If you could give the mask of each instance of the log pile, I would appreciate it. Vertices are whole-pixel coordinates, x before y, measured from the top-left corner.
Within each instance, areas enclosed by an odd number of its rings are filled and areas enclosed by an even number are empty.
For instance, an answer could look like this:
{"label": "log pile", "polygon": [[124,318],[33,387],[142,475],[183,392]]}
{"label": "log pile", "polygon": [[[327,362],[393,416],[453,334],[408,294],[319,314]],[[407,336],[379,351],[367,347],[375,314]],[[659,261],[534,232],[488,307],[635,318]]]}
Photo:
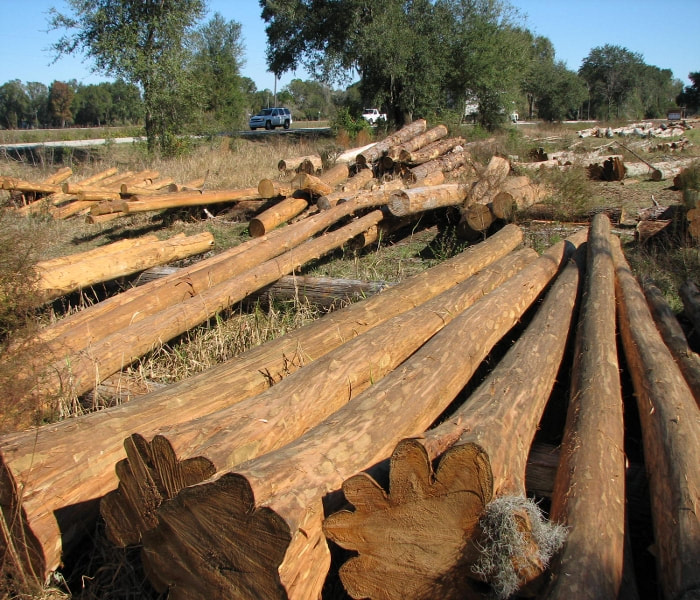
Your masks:
{"label": "log pile", "polygon": [[[110,538],[118,544],[142,543],[146,571],[155,588],[176,597],[316,598],[332,567],[327,539],[358,552],[338,572],[350,596],[358,598],[484,598],[489,589],[504,597],[515,591],[573,598],[583,577],[592,597],[615,596],[620,586],[624,516],[620,369],[630,369],[639,404],[651,492],[661,596],[672,598],[700,586],[697,453],[700,435],[696,401],[651,320],[644,298],[630,274],[602,213],[585,229],[533,260],[531,252],[510,253],[522,238],[513,224],[454,259],[197,376],[115,408],[0,439],[4,549],[18,567],[42,581],[68,556],[93,522],[99,501]],[[553,523],[541,522],[539,511],[528,502],[528,456],[558,374],[574,367],[569,414],[553,496]],[[510,335],[509,350],[478,388],[459,395],[495,344]],[[502,533],[503,518],[512,523],[521,542],[519,553],[504,551],[505,541],[488,542]],[[614,299],[626,361],[618,366]],[[565,351],[578,317],[579,340],[572,355]],[[594,545],[588,533],[594,529],[607,537]],[[581,314],[577,316],[580,282],[585,280]],[[510,329],[522,318],[529,324],[521,333]],[[380,474],[388,470],[390,488],[382,488]],[[87,431],[94,443],[83,444]]]}

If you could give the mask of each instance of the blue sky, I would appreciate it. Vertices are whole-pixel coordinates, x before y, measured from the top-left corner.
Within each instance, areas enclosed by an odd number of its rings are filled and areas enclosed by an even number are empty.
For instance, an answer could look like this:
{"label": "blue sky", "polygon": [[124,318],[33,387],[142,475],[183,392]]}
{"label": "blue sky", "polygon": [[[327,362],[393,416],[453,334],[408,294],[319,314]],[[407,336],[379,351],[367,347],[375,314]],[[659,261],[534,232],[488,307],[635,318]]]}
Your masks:
{"label": "blue sky", "polygon": [[[557,58],[564,61],[569,69],[577,70],[592,48],[606,44],[614,44],[642,54],[646,63],[661,68],[670,68],[676,77],[688,85],[687,74],[692,71],[700,71],[700,35],[696,32],[700,18],[700,0],[675,0],[668,2],[653,0],[511,0],[511,4],[525,17],[525,25],[536,34],[548,37],[553,43]],[[65,0],[0,0],[0,84],[12,79],[19,79],[24,82],[37,81],[50,85],[51,81],[76,79],[85,84],[105,81],[104,77],[91,73],[89,63],[82,62],[79,57],[64,57],[51,66],[52,55],[47,49],[59,34],[47,31],[47,14],[50,7],[65,10]],[[274,89],[274,78],[267,70],[265,59],[266,37],[257,0],[208,0],[210,16],[219,11],[226,19],[241,22],[246,53],[243,74],[253,79],[259,89]],[[285,74],[277,84],[279,90],[294,77],[308,78],[304,71]]]}

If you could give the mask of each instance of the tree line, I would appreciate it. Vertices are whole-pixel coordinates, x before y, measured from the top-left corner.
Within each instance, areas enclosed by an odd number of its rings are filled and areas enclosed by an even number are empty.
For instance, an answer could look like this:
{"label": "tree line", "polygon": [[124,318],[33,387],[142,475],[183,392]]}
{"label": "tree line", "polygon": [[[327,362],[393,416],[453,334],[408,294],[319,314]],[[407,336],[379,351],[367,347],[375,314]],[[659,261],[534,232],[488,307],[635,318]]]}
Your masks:
{"label": "tree line", "polygon": [[[699,73],[689,75],[694,84],[685,88],[670,70],[646,64],[640,54],[614,44],[593,48],[576,72],[557,59],[551,40],[528,31],[516,10],[503,0],[386,0],[372,3],[365,0],[339,0],[328,4],[310,0],[260,0],[261,17],[266,24],[268,69],[278,77],[303,65],[313,77],[308,82],[296,78],[276,95],[277,104],[291,107],[295,120],[328,118],[338,112],[358,116],[364,105],[381,108],[397,126],[419,116],[447,121],[464,118],[468,106],[484,127],[495,128],[512,112],[552,121],[567,119],[659,118],[678,103],[697,111]],[[229,130],[246,126],[247,116],[274,102],[271,90],[257,90],[254,82],[240,73],[245,60],[241,24],[217,14],[205,21],[206,0],[67,0],[68,12],[50,11],[49,27],[65,32],[53,47],[56,57],[81,51],[97,71],[115,82],[82,86],[75,82],[25,83],[16,80],[0,85],[0,127],[22,127],[143,123],[151,150],[172,151],[179,133]]]}

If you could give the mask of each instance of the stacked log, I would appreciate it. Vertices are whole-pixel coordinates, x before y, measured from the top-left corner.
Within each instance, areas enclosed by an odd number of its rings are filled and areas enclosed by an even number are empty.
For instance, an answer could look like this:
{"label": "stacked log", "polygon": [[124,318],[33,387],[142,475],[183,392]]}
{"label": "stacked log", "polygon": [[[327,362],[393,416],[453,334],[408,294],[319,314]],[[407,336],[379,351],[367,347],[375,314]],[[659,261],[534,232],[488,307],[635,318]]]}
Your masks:
{"label": "stacked log", "polygon": [[38,274],[37,289],[43,300],[48,301],[95,284],[135,273],[157,265],[162,265],[208,251],[214,246],[213,234],[206,232],[200,234],[189,236],[178,234],[166,240],[159,240],[153,236],[113,243],[92,251],[37,263],[36,268]]}
{"label": "stacked log", "polygon": [[[62,551],[68,552],[93,522],[97,500],[118,485],[113,465],[125,457],[122,441],[131,432],[138,430],[144,435],[151,435],[166,423],[177,424],[205,415],[260,393],[289,374],[364,331],[455,285],[514,248],[522,239],[522,231],[510,225],[484,243],[386,290],[379,295],[336,311],[301,329],[249,351],[236,359],[131,403],[22,433],[6,435],[0,439],[3,467],[0,471],[0,486],[4,491],[0,498],[4,515],[13,525],[12,537],[4,543],[20,549],[27,572],[33,572],[41,582],[60,565]],[[96,452],[84,443],[86,435],[100,442],[100,450]]]}
{"label": "stacked log", "polygon": [[384,156],[393,146],[397,146],[418,135],[426,131],[427,123],[424,119],[418,119],[412,123],[403,127],[402,129],[388,136],[383,140],[375,144],[365,151],[357,155],[356,160],[357,165],[362,168],[367,167]]}
{"label": "stacked log", "polygon": [[[562,360],[576,303],[582,264],[569,264],[558,278],[527,330],[485,381],[446,422],[413,439],[400,442],[391,454],[389,491],[385,492],[370,475],[361,473],[343,482],[344,495],[356,507],[354,512],[341,511],[327,518],[324,525],[325,535],[342,546],[360,553],[341,567],[339,576],[352,597],[413,598],[462,598],[474,593],[471,566],[478,558],[479,519],[493,496],[524,496],[525,465],[530,445]],[[568,248],[562,243],[548,250],[550,275],[555,274],[560,261],[566,262],[574,247],[585,240],[585,230]],[[536,549],[532,547],[532,556],[513,566],[521,577],[537,575],[544,565],[536,563]],[[431,464],[441,455],[440,463],[434,473]]]}
{"label": "stacked log", "polygon": [[670,599],[694,594],[700,589],[700,521],[697,515],[700,502],[700,470],[698,470],[700,442],[700,423],[698,419],[698,407],[693,396],[656,327],[641,289],[630,269],[618,242],[612,245],[615,264],[619,322],[623,349],[633,384],[640,418],[646,470],[649,483],[652,518],[656,550],[654,554],[662,597]]}
{"label": "stacked log", "polygon": [[[151,580],[158,590],[169,587],[173,598],[227,596],[244,589],[247,597],[282,598],[314,598],[319,596],[330,562],[322,530],[324,495],[338,488],[346,477],[383,459],[400,438],[420,433],[440,414],[467,382],[491,346],[505,334],[556,273],[563,256],[564,242],[554,252],[534,262],[453,320],[396,369],[292,443],[182,491],[157,511],[158,526],[144,536],[143,556]],[[206,558],[216,551],[216,567]],[[465,348],[463,353],[454,353],[456,347]],[[504,301],[510,310],[501,311]]]}

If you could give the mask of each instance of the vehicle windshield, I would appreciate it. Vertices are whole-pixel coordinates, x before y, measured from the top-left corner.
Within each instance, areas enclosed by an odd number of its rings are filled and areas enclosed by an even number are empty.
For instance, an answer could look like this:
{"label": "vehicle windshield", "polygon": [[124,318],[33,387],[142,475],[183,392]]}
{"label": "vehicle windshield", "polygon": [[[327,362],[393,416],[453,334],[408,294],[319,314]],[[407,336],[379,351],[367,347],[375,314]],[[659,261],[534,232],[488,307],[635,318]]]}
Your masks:
{"label": "vehicle windshield", "polygon": [[263,109],[263,110],[255,116],[268,116],[272,114],[272,109]]}

